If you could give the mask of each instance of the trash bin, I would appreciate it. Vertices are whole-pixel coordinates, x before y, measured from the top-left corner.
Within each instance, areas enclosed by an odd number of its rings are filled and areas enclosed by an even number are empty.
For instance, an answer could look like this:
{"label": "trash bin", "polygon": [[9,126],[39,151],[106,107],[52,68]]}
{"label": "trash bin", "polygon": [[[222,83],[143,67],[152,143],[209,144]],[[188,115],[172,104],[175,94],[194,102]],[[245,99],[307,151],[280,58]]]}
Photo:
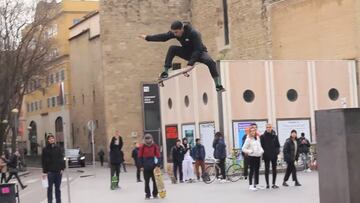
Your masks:
{"label": "trash bin", "polygon": [[20,202],[19,197],[18,187],[17,185],[12,183],[13,184],[0,184],[0,202],[3,203],[18,203]]}

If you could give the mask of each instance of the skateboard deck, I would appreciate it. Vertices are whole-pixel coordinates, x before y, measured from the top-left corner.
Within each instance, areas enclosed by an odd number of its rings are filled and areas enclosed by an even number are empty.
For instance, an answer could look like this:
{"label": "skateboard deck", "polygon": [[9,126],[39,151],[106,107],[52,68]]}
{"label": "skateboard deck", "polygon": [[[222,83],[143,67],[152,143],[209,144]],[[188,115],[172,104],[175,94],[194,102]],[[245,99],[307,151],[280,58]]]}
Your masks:
{"label": "skateboard deck", "polygon": [[111,189],[114,190],[117,188],[118,184],[118,179],[116,175],[114,175],[113,177],[112,175],[111,182]]}
{"label": "skateboard deck", "polygon": [[153,170],[155,178],[155,180],[158,191],[160,198],[165,198],[166,196],[166,192],[164,184],[163,175],[161,171],[160,167],[155,167],[155,169]]}
{"label": "skateboard deck", "polygon": [[172,78],[176,77],[180,75],[185,75],[183,76],[188,77],[190,76],[189,72],[196,66],[193,66],[189,68],[184,68],[186,69],[182,70],[181,71],[166,78],[159,78],[158,81],[159,86],[164,87],[164,81],[166,81]]}

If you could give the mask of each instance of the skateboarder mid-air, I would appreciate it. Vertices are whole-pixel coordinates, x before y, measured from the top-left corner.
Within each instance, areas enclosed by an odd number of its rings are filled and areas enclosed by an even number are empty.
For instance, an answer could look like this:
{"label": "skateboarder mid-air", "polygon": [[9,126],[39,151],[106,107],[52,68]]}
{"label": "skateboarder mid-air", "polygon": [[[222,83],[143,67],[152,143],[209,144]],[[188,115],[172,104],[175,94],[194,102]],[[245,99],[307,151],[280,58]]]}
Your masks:
{"label": "skateboarder mid-air", "polygon": [[187,65],[189,69],[197,62],[203,63],[208,66],[211,75],[214,80],[217,91],[221,92],[225,90],[221,84],[219,74],[216,67],[216,63],[209,55],[206,48],[202,42],[200,33],[194,29],[188,24],[184,24],[180,21],[176,21],[171,24],[171,30],[167,33],[152,35],[141,35],[140,37],[148,41],[160,42],[164,42],[169,40],[175,38],[180,42],[181,46],[170,46],[165,59],[164,72],[161,73],[160,77],[164,79],[168,77],[168,70],[171,68],[173,59],[175,55],[188,61]]}

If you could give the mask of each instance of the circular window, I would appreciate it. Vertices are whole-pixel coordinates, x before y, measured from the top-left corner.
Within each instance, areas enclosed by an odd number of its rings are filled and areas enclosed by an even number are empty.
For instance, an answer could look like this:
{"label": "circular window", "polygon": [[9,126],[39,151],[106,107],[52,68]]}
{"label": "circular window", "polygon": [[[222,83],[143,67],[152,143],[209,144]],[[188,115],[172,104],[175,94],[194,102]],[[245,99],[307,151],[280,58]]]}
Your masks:
{"label": "circular window", "polygon": [[168,100],[168,105],[169,109],[173,109],[172,108],[173,103],[172,105],[172,99],[170,97]]}
{"label": "circular window", "polygon": [[253,91],[251,90],[245,90],[243,94],[243,97],[245,101],[249,103],[253,101],[255,97],[255,95]]}
{"label": "circular window", "polygon": [[204,93],[203,94],[203,102],[206,106],[208,102],[208,96],[206,92]]}
{"label": "circular window", "polygon": [[331,100],[336,101],[339,97],[339,91],[337,89],[333,88],[331,88],[328,93],[328,95]]}
{"label": "circular window", "polygon": [[185,106],[188,107],[190,103],[189,98],[188,96],[185,96],[184,103],[185,101]]}
{"label": "circular window", "polygon": [[297,100],[298,96],[298,94],[296,90],[292,89],[290,89],[289,91],[288,89],[287,96],[288,100],[292,102],[295,102]]}

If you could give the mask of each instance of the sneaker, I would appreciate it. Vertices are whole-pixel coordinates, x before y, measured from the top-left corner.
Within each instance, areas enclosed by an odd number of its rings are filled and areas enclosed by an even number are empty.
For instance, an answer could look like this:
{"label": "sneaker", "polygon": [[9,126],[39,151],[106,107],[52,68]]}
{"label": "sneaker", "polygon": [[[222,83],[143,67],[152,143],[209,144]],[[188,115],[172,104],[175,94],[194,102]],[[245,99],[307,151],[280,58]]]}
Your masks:
{"label": "sneaker", "polygon": [[310,168],[309,168],[305,171],[308,172],[312,172]]}
{"label": "sneaker", "polygon": [[278,189],[280,187],[276,185],[274,185],[273,184],[272,189]]}
{"label": "sneaker", "polygon": [[163,71],[160,75],[160,78],[163,79],[168,78],[168,73],[164,71],[164,73]]}
{"label": "sneaker", "polygon": [[301,186],[301,184],[300,183],[296,181],[295,184],[295,186]]}
{"label": "sneaker", "polygon": [[257,185],[256,188],[261,189],[265,189],[265,187],[260,185]]}
{"label": "sneaker", "polygon": [[157,199],[160,198],[156,195],[157,196],[153,196],[153,199]]}
{"label": "sneaker", "polygon": [[150,196],[146,196],[145,199],[146,200],[150,200]]}
{"label": "sneaker", "polygon": [[249,188],[250,191],[257,191],[259,189],[255,187],[256,186],[250,185]]}
{"label": "sneaker", "polygon": [[23,191],[26,187],[27,189],[27,185],[25,185],[22,187]]}
{"label": "sneaker", "polygon": [[216,85],[216,91],[220,92],[224,92],[225,90],[222,85],[218,85],[217,87]]}
{"label": "sneaker", "polygon": [[270,186],[268,185],[267,184],[266,189],[270,189]]}
{"label": "sneaker", "polygon": [[137,179],[137,182],[141,182],[143,181],[139,179],[138,181]]}
{"label": "sneaker", "polygon": [[181,179],[180,183],[184,183],[183,179],[182,181]]}
{"label": "sneaker", "polygon": [[285,187],[288,187],[289,185],[285,182],[284,181],[282,185]]}
{"label": "sneaker", "polygon": [[221,179],[220,182],[221,183],[228,183],[229,181],[225,179]]}

